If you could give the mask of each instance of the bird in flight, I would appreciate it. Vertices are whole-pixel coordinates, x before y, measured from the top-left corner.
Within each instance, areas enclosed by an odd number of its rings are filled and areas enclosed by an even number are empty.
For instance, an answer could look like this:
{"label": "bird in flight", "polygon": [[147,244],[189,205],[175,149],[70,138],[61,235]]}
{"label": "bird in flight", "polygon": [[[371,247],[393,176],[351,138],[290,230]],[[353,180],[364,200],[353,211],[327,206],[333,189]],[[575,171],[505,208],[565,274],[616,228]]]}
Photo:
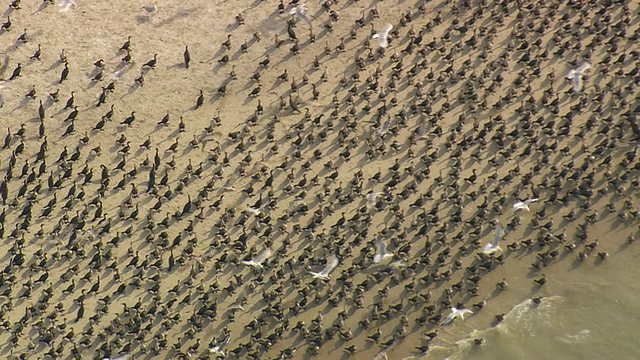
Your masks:
{"label": "bird in flight", "polygon": [[302,4],[302,5],[295,7],[292,8],[289,13],[303,20],[307,25],[310,29],[312,27],[311,22],[307,14],[308,10],[306,4]]}
{"label": "bird in flight", "polygon": [[504,235],[504,231],[503,227],[499,224],[498,223],[495,227],[495,235],[492,241],[484,246],[482,253],[486,255],[490,255],[497,251],[504,251],[500,248],[499,243]]}
{"label": "bird in flight", "polygon": [[220,356],[225,357],[226,355],[223,349],[223,347],[227,345],[228,344],[230,340],[230,336],[227,336],[223,342],[209,347],[208,349],[210,353],[216,356]]}
{"label": "bird in flight", "polygon": [[379,263],[385,259],[393,257],[393,253],[387,251],[386,246],[386,244],[381,240],[377,240],[376,243],[378,250],[373,259],[374,264],[375,263]]}
{"label": "bird in flight", "polygon": [[250,260],[248,261],[242,261],[243,264],[254,267],[259,268],[263,268],[263,264],[272,254],[272,253],[271,249],[266,249]]}
{"label": "bird in flight", "polygon": [[513,206],[512,212],[515,212],[519,210],[525,210],[530,211],[529,206],[530,204],[539,200],[538,198],[530,198],[524,201],[520,201],[516,202]]}
{"label": "bird in flight", "polygon": [[372,39],[376,39],[376,37],[379,41],[379,46],[385,49],[388,45],[388,39],[390,31],[394,28],[393,27],[389,22],[381,32],[376,34],[372,35]]}
{"label": "bird in flight", "polygon": [[336,256],[332,256],[327,263],[327,264],[323,270],[319,273],[314,272],[310,272],[313,277],[313,278],[317,278],[325,280],[329,280],[330,278],[330,274],[335,268],[339,264],[339,260]]}
{"label": "bird in flight", "polygon": [[458,317],[464,320],[464,315],[468,313],[472,313],[474,312],[468,309],[457,309],[456,307],[452,307],[451,309],[451,313],[444,319],[443,324],[447,324],[451,322]]}
{"label": "bird in flight", "polygon": [[584,62],[581,66],[576,69],[570,70],[566,78],[572,80],[573,89],[577,94],[582,90],[583,84],[583,77],[585,74],[585,72],[591,68],[591,64],[588,62]]}

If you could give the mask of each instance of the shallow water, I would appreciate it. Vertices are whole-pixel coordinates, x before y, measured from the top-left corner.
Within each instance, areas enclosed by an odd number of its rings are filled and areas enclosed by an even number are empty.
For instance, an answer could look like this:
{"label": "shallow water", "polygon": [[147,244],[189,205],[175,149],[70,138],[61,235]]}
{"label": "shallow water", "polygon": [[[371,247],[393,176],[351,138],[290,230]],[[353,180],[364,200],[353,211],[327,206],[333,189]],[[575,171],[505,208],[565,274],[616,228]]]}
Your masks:
{"label": "shallow water", "polygon": [[[497,326],[472,331],[461,338],[439,339],[443,342],[433,346],[425,359],[473,360],[522,359],[640,359],[640,339],[636,336],[640,325],[640,303],[637,299],[640,271],[636,264],[638,250],[631,247],[614,260],[610,258],[598,266],[593,262],[581,271],[568,271],[563,275],[554,273],[554,291],[557,295],[544,297],[541,305],[536,305],[530,300],[523,301],[508,312],[503,322]],[[483,338],[486,342],[479,347],[472,342],[476,338]]]}

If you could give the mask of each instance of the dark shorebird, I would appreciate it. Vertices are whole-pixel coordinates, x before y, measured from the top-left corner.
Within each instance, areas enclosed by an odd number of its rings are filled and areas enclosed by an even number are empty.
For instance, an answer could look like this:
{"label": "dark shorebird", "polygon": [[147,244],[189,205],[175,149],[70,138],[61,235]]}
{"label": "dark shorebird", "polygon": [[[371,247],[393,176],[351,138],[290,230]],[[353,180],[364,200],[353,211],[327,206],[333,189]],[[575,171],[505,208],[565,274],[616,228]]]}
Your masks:
{"label": "dark shorebird", "polygon": [[153,59],[149,60],[149,61],[142,65],[142,67],[146,67],[148,68],[155,69],[155,67],[157,63],[157,54],[154,54],[153,57]]}
{"label": "dark shorebird", "polygon": [[33,60],[37,60],[41,61],[41,46],[42,45],[38,44],[38,48],[37,49],[34,53],[34,54],[29,58]]}
{"label": "dark shorebird", "polygon": [[185,45],[185,50],[183,54],[184,61],[185,65],[185,68],[189,69],[189,65],[191,61],[191,56],[188,47],[188,45]]}
{"label": "dark shorebird", "polygon": [[204,101],[204,97],[203,92],[204,91],[200,90],[200,93],[196,101],[195,109],[201,108],[200,107],[203,105]]}
{"label": "dark shorebird", "polygon": [[123,125],[131,126],[135,120],[135,111],[132,111],[130,115],[131,116],[129,116],[123,120],[120,124],[125,124]]}
{"label": "dark shorebird", "polygon": [[66,60],[64,63],[64,67],[61,73],[59,84],[60,84],[65,80],[66,80],[69,74],[69,70],[68,63]]}
{"label": "dark shorebird", "polygon": [[123,62],[128,64],[131,63],[131,58],[132,60],[131,54],[129,50],[126,50],[126,55],[120,60]]}
{"label": "dark shorebird", "polygon": [[2,24],[1,28],[5,30],[5,31],[9,31],[11,29],[12,23],[9,15],[7,18],[7,21]]}
{"label": "dark shorebird", "polygon": [[119,49],[119,51],[125,51],[128,53],[131,48],[131,36],[127,36],[129,37],[127,39]]}
{"label": "dark shorebird", "polygon": [[12,80],[20,76],[22,68],[20,63],[18,63],[16,67],[13,71],[11,76],[10,76],[9,80]]}
{"label": "dark shorebird", "polygon": [[140,71],[140,76],[139,76],[134,80],[138,86],[143,87],[144,85],[144,71]]}

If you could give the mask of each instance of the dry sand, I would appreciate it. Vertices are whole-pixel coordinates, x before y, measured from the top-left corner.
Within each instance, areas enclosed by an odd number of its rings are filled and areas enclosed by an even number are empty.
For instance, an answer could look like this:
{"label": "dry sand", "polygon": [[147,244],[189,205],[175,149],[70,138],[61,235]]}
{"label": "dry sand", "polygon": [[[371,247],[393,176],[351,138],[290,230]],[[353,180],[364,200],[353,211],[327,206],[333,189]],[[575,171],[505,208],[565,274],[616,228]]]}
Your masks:
{"label": "dry sand", "polygon": [[[344,2],[333,6],[340,16],[330,33],[324,27],[330,15],[315,1],[307,3],[317,40],[311,45],[303,22],[296,25],[301,54],[292,55],[286,29],[287,15],[277,13],[277,1],[194,1],[157,3],[157,12],[149,14],[142,7],[148,3],[115,0],[108,2],[82,2],[62,13],[59,6],[23,1],[11,14],[11,30],[0,35],[4,55],[2,76],[7,80],[18,63],[23,64],[21,77],[1,84],[0,124],[14,134],[25,123],[24,152],[18,156],[9,185],[2,250],[7,265],[20,241],[27,265],[5,269],[5,279],[16,276],[9,296],[1,298],[4,328],[0,341],[7,344],[0,357],[22,354],[28,359],[42,357],[51,347],[38,339],[37,329],[53,329],[53,345],[64,359],[72,356],[75,343],[81,358],[127,355],[137,358],[180,358],[182,354],[207,358],[207,347],[227,326],[232,337],[227,352],[249,342],[252,353],[261,348],[244,327],[278,301],[291,329],[300,320],[309,328],[320,311],[324,330],[330,328],[342,310],[348,314],[342,329],[352,331],[353,340],[343,341],[337,333],[320,348],[316,358],[347,357],[346,347],[356,345],[355,358],[375,358],[392,341],[404,312],[409,323],[405,337],[386,352],[390,359],[399,359],[417,353],[414,347],[424,344],[424,335],[439,325],[415,325],[427,303],[409,304],[408,300],[429,291],[437,312],[446,317],[449,308],[441,303],[443,291],[468,276],[463,269],[477,260],[477,248],[460,257],[459,246],[478,238],[481,247],[493,237],[493,220],[507,225],[511,220],[510,205],[539,191],[541,200],[521,215],[520,227],[508,229],[503,248],[509,243],[535,240],[547,232],[531,228],[536,211],[547,209],[540,226],[552,218],[551,237],[566,232],[567,244],[575,241],[576,226],[596,210],[598,222],[615,228],[620,240],[638,232],[638,218],[619,221],[616,215],[637,209],[638,191],[629,182],[637,177],[637,158],[626,168],[632,172],[618,196],[602,177],[605,167],[597,165],[611,153],[614,177],[626,171],[619,166],[625,153],[634,149],[628,124],[615,149],[592,155],[605,136],[591,130],[582,142],[575,136],[594,110],[595,85],[606,92],[602,106],[613,109],[614,123],[624,123],[619,115],[638,106],[630,76],[612,80],[616,71],[630,72],[638,63],[629,54],[633,40],[620,40],[612,62],[626,50],[627,59],[603,75],[601,61],[608,53],[607,41],[593,47],[591,73],[585,84],[586,107],[574,117],[570,136],[559,138],[558,150],[568,146],[570,151],[549,156],[560,172],[572,159],[578,168],[591,151],[596,172],[594,191],[605,189],[604,196],[595,196],[589,211],[576,210],[576,220],[569,222],[560,217],[585,201],[572,198],[568,207],[546,202],[552,191],[539,185],[545,177],[554,182],[550,164],[531,171],[540,155],[499,157],[497,168],[487,162],[500,150],[490,139],[497,125],[485,137],[489,144],[481,150],[474,144],[462,153],[459,178],[449,176],[453,168],[452,153],[473,130],[474,119],[482,126],[501,114],[508,134],[520,120],[516,111],[531,94],[546,125],[553,116],[539,101],[552,80],[563,115],[579,102],[579,96],[565,93],[572,85],[563,78],[584,51],[568,50],[562,57],[554,56],[553,36],[566,12],[573,23],[577,12],[562,4],[540,40],[549,46],[548,59],[541,60],[540,75],[514,86],[523,50],[512,50],[503,82],[492,91],[478,90],[478,103],[486,99],[487,109],[470,110],[471,100],[457,101],[466,79],[452,83],[444,71],[450,64],[443,58],[461,38],[462,46],[452,57],[455,73],[470,60],[466,73],[478,75],[506,50],[510,34],[518,22],[515,3],[501,26],[491,16],[492,3],[463,37],[449,28],[456,17],[460,25],[471,17],[470,9],[453,16],[450,7],[434,0],[426,5],[426,14],[419,14],[414,1]],[[505,263],[482,277],[476,299],[468,296],[469,281],[449,302],[469,306],[485,297],[489,303],[479,314],[466,320],[471,327],[489,327],[495,316],[531,295],[532,279],[540,275],[529,270],[541,248],[507,251]],[[251,215],[246,222],[247,244],[254,254],[269,246],[277,253],[261,274],[239,263],[250,251],[237,252],[214,230],[226,208],[245,211],[268,191],[261,188],[270,171],[254,173],[258,167],[273,169],[289,158],[286,170],[274,170],[274,208],[266,210],[273,232],[269,237],[260,237],[267,227]],[[155,183],[167,172],[171,190],[186,178],[184,189],[151,214],[156,224],[195,200],[221,167],[224,171],[199,209],[150,232],[145,218],[158,199],[145,193],[149,170],[141,165],[147,155],[153,161],[156,146],[162,159]],[[416,51],[404,54],[410,28],[418,32],[438,14],[442,10],[442,23],[425,32],[423,46],[435,39],[446,52],[427,51],[428,66],[415,76],[424,82],[423,95],[434,91],[431,113],[411,114],[410,105],[417,103],[415,86],[407,84],[407,71],[424,58]],[[324,113],[320,127],[305,121],[302,137],[313,131],[316,139],[301,149],[301,160],[292,160],[297,131],[290,129],[305,116],[279,107],[280,98],[289,99],[292,78],[300,85],[306,73],[310,81],[294,93],[312,118]],[[362,110],[367,102],[355,95],[356,128],[346,129],[342,118],[352,107],[346,100],[355,70],[354,56],[365,58],[357,90],[361,94],[368,78],[380,67],[378,91],[372,92],[369,115]],[[39,170],[38,101],[44,104],[47,141],[46,170],[11,207],[24,180],[19,178],[25,161]],[[217,301],[217,316],[192,333],[191,316],[204,304],[199,298],[215,281],[222,290],[232,282],[235,273],[244,283],[230,295],[221,290],[209,298]],[[357,223],[358,231],[369,228],[365,237],[346,229],[330,230],[344,212],[349,220],[366,204],[365,193],[384,190],[380,209],[370,209],[371,223]],[[587,243],[599,238],[598,252],[608,247],[604,227],[594,226],[572,254],[557,244],[562,259],[542,270],[552,284],[555,272],[564,272]],[[415,272],[371,264],[375,238],[384,238],[392,253],[411,243],[404,263],[415,266]],[[306,160],[311,164],[305,176],[309,181],[319,173],[319,185],[305,184],[308,215],[290,217],[283,229],[278,218],[288,213],[301,189],[284,193],[291,169],[293,186],[302,179]],[[284,330],[281,339],[254,356],[271,359],[295,345],[294,358],[309,358],[308,343],[297,331]],[[379,31],[390,21],[400,33],[383,56],[374,52],[371,62],[363,45],[372,25]],[[383,104],[376,93],[385,90],[391,116],[404,108],[409,118],[392,117],[392,131],[381,140],[376,136],[376,112]],[[430,188],[434,192],[420,208],[429,211],[438,203],[440,221],[429,226],[428,238],[414,234],[425,222],[417,217],[423,210],[408,207]],[[337,279],[355,263],[365,267],[353,269],[352,284],[357,285],[368,279],[376,283],[363,294],[363,309],[353,306],[354,292]],[[47,180],[50,173],[54,182],[64,173],[56,161],[65,146],[69,157],[79,148],[71,175],[58,190],[48,191]],[[123,190],[114,190],[124,173],[114,169],[122,159],[116,139],[123,133],[131,146],[125,171],[138,170]],[[104,216],[112,221],[109,234],[97,235],[107,222],[94,218],[101,175],[101,163],[110,170],[110,183],[101,200]],[[148,330],[134,331],[120,324],[140,316],[122,309],[141,301],[140,314],[155,306],[167,314],[137,321]],[[404,199],[397,196],[425,166],[419,157],[438,153],[428,176]],[[375,302],[382,302],[382,312],[402,302],[403,310],[364,329],[357,322],[370,317]],[[296,231],[296,224],[304,228],[320,205],[324,208],[319,228],[333,234],[318,242],[306,231]],[[319,271],[334,250],[342,256],[329,281],[310,282],[309,271]],[[73,226],[64,223],[86,209],[85,226],[76,233],[84,257],[67,249]],[[242,154],[227,134],[243,130],[260,99],[264,109],[255,126],[248,126]],[[427,238],[433,243],[432,264],[446,246],[451,252],[440,268],[418,264]],[[43,186],[34,203],[29,231],[11,232],[25,220],[20,215],[39,180]],[[185,263],[168,272],[169,250],[159,247],[161,231],[165,231],[170,244],[181,233],[182,241],[172,252]],[[454,257],[463,263],[448,279],[426,286],[419,280],[430,273],[452,269]],[[479,35],[476,50],[465,44],[478,26],[497,29],[491,46]],[[78,111],[73,134],[61,137],[71,122],[64,122],[71,110],[62,110],[73,90]],[[268,54],[271,64],[260,72],[262,89],[258,99],[246,96],[257,86],[250,78]],[[396,93],[388,90],[395,52],[403,62]],[[341,107],[325,142],[317,139],[331,117],[334,93]],[[8,149],[0,151],[1,171],[6,173],[12,152],[22,141],[14,135]],[[289,310],[300,299],[298,289],[308,288],[306,311],[295,317]],[[73,180],[87,195],[63,210]],[[86,295],[84,316],[77,323],[78,297],[99,281],[98,292]],[[452,107],[437,120],[444,134],[436,136],[429,122],[447,101]],[[228,307],[245,296],[247,303],[231,323],[227,318]],[[474,226],[464,223],[475,217],[487,193],[489,213]],[[115,90],[100,107],[95,107],[102,88],[115,79]],[[264,340],[283,324],[270,317],[260,331]],[[144,71],[144,86],[137,85],[141,65],[158,55],[156,69]],[[122,64],[120,46],[131,36],[131,65]],[[395,188],[384,189],[397,159],[401,181]],[[127,266],[135,254],[150,264],[162,259],[161,268]],[[534,147],[555,142],[537,124]],[[61,293],[71,282],[60,277],[76,264],[75,287],[70,293]],[[100,269],[88,270],[95,253],[111,251]],[[631,5],[627,38],[637,31],[637,5]],[[113,119],[100,132],[92,130],[113,104]],[[104,81],[91,82],[98,59],[105,60]],[[47,268],[50,276],[24,297],[27,281],[39,279]],[[63,48],[68,59],[69,79],[58,84],[64,66],[58,57]],[[523,10],[525,24],[532,20],[538,29],[549,8],[542,8],[540,19]],[[496,191],[497,182],[518,165],[520,173]],[[408,137],[420,127],[427,137],[409,148]],[[451,222],[441,234],[435,233],[458,208],[463,222]],[[366,24],[352,40],[348,32],[364,13]],[[280,148],[275,154],[266,138],[270,123]],[[80,172],[85,164],[94,171],[93,180],[84,186]],[[511,90],[515,98],[498,110],[491,106]],[[58,200],[48,218],[38,218],[55,194]],[[132,232],[116,247],[106,242],[130,228]],[[128,285],[123,295],[114,293],[122,283],[131,284],[141,271],[139,288]],[[252,157],[243,176],[235,175],[249,149]],[[242,235],[242,225],[227,227],[232,243]],[[411,10],[415,17],[406,27],[399,26],[400,15]],[[326,179],[333,171],[323,166],[330,159],[339,167],[336,180]],[[461,204],[446,199],[456,192],[447,185],[458,182]],[[509,292],[495,293],[495,283],[507,277]],[[211,134],[204,130],[218,113],[222,123]],[[184,68],[182,52],[188,44],[192,60],[189,70]],[[348,162],[338,156],[348,142],[354,144]],[[187,164],[204,167],[200,178],[185,171]],[[619,21],[623,12],[618,4],[610,9],[613,24]],[[461,133],[450,143],[446,138],[462,118]],[[364,151],[384,144],[387,148],[370,159]],[[534,186],[522,186],[521,176],[532,171]],[[133,182],[141,194],[125,206]],[[291,272],[284,262],[307,255]],[[334,196],[338,187],[349,195],[340,205]],[[607,84],[621,91],[620,99],[611,100]],[[221,148],[217,163],[208,160],[218,142]],[[120,212],[126,217],[139,205],[138,220],[121,219]],[[165,336],[169,345],[154,355],[160,337]],[[168,111],[171,117],[168,127],[155,125]],[[53,291],[46,306],[40,302],[50,284]],[[582,49],[594,39],[582,29]],[[134,111],[136,119],[131,126],[119,124]],[[474,168],[479,176],[473,185],[465,181]],[[586,25],[601,16],[587,9]],[[320,202],[317,197],[325,185],[331,195]],[[159,276],[158,303],[150,291]],[[525,38],[532,44],[539,36],[526,29]],[[41,44],[41,61],[28,59]],[[317,84],[319,100],[312,100],[311,82]],[[114,262],[122,279],[115,281],[113,269],[105,269]],[[168,290],[191,279],[193,286],[181,285],[176,295]],[[381,183],[367,180],[380,170],[383,174]],[[230,51],[221,47],[228,34],[232,34]],[[208,208],[224,193],[220,210]],[[194,109],[201,89],[205,97],[202,107]],[[568,183],[559,191],[561,196],[580,182]],[[379,345],[366,340],[379,329]],[[15,41],[26,27],[28,43]],[[265,304],[263,294],[276,291],[274,299]],[[433,179],[440,174],[447,186],[436,186]],[[389,285],[388,296],[381,300],[379,290]],[[48,95],[59,90],[60,100],[54,103]],[[138,148],[150,135],[151,149]],[[241,12],[246,23],[239,26],[234,17]],[[228,93],[221,97],[216,90],[225,83]],[[619,203],[614,211],[604,209],[609,201]],[[328,297],[341,299],[337,307],[330,306]],[[445,81],[428,80],[429,70]],[[176,154],[165,151],[178,139]],[[478,57],[484,49],[490,50],[486,62]],[[521,136],[515,153],[521,153],[525,139]],[[320,161],[312,158],[315,149],[323,151]],[[228,81],[233,65],[239,79]],[[35,86],[36,100],[24,97]],[[376,4],[380,17],[372,18],[370,11]],[[274,35],[285,41],[279,48],[274,45]],[[320,58],[320,70],[312,68],[315,56]],[[179,133],[178,122],[182,116],[186,130]],[[217,62],[226,54],[231,58],[227,65]],[[276,80],[287,69],[289,81]],[[193,255],[184,254],[193,238]],[[273,275],[279,284],[263,285]],[[221,186],[232,184],[237,191],[225,191]],[[34,237],[42,223],[45,236]],[[363,180],[350,183],[358,170]],[[249,46],[245,54],[239,47],[245,40]],[[483,82],[488,87],[498,70]],[[184,231],[193,219],[193,234]],[[344,37],[344,53],[336,50]],[[165,194],[167,186],[158,186],[158,194]],[[199,143],[193,149],[188,142],[195,138]],[[227,152],[230,165],[221,166]],[[251,197],[240,190],[254,188]],[[51,233],[62,221],[60,234]],[[166,164],[175,157],[175,170]],[[395,204],[403,216],[393,215]],[[531,45],[534,54],[545,50]],[[372,276],[383,273],[379,284]],[[35,309],[23,319],[27,307]],[[325,68],[329,79],[320,80]],[[100,145],[100,155],[90,151]],[[346,88],[338,80],[348,78]],[[445,88],[448,100],[439,94]]]}

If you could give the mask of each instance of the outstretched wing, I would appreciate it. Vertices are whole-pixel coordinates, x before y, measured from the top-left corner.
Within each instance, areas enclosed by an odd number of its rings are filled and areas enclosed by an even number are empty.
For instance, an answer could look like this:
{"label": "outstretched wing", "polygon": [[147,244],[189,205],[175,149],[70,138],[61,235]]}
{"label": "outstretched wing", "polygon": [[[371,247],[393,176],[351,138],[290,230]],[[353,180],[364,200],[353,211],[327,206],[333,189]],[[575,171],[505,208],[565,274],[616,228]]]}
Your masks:
{"label": "outstretched wing", "polygon": [[468,314],[472,314],[474,312],[468,309],[463,309],[459,311],[460,318],[461,317],[464,321],[464,315],[470,313]]}
{"label": "outstretched wing", "polygon": [[387,119],[381,128],[380,127],[377,131],[378,136],[382,137],[383,136],[387,133],[390,127],[391,123],[391,119]]}
{"label": "outstretched wing", "polygon": [[307,26],[311,28],[311,22],[309,17],[307,16],[306,11],[307,10],[303,5],[299,7],[294,7],[290,10],[289,14],[294,15],[294,14],[303,20],[307,25]]}
{"label": "outstretched wing", "polygon": [[529,198],[531,199],[527,199],[524,203],[528,206],[530,204],[539,200],[538,198]]}
{"label": "outstretched wing", "polygon": [[379,41],[379,46],[385,49],[388,45],[388,37],[389,33],[393,28],[392,24],[387,24],[383,30],[379,33],[372,35],[372,39],[376,39],[376,37]]}
{"label": "outstretched wing", "polygon": [[366,197],[368,205],[372,206],[375,205],[377,197],[381,194],[378,192],[372,192],[368,194],[367,195]]}
{"label": "outstretched wing", "polygon": [[583,86],[582,75],[580,74],[576,74],[572,77],[573,89],[576,92],[580,92]]}
{"label": "outstretched wing", "polygon": [[379,240],[375,243],[377,243],[378,249],[378,253],[380,256],[384,256],[387,252],[386,247],[386,245],[384,241]]}
{"label": "outstretched wing", "polygon": [[393,28],[392,24],[388,23],[383,30],[381,34],[384,37],[388,36],[388,35]]}
{"label": "outstretched wing", "polygon": [[332,257],[328,262],[324,269],[323,269],[321,273],[323,276],[327,276],[338,266],[339,262],[338,258],[336,256],[332,256]]}
{"label": "outstretched wing", "polygon": [[271,249],[266,249],[251,260],[257,264],[261,264],[269,258],[272,254],[272,253]]}
{"label": "outstretched wing", "polygon": [[219,345],[219,349],[221,349],[225,346],[229,344],[230,340],[230,336],[228,336],[230,335],[226,336],[223,342]]}
{"label": "outstretched wing", "polygon": [[457,315],[457,309],[454,307],[451,308],[451,313],[443,320],[443,324],[447,324],[454,320]]}
{"label": "outstretched wing", "polygon": [[499,242],[500,242],[504,235],[504,228],[499,224],[497,224],[495,228],[495,235],[491,243],[493,247],[494,247],[498,246]]}
{"label": "outstretched wing", "polygon": [[310,18],[308,17],[306,13],[302,12],[299,12],[299,16],[307,25],[310,29],[312,27]]}
{"label": "outstretched wing", "polygon": [[580,73],[583,73],[591,68],[591,64],[588,62],[584,62],[576,71]]}

